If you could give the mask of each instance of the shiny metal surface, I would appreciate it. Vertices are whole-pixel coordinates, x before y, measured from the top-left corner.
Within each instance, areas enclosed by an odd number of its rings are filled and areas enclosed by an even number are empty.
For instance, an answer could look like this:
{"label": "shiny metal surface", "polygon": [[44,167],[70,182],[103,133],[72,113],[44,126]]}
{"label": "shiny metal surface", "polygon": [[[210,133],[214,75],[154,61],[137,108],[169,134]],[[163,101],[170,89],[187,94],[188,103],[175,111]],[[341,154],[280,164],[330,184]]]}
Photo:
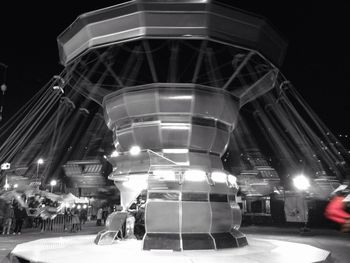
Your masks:
{"label": "shiny metal surface", "polygon": [[279,67],[284,59],[286,43],[264,19],[243,12],[223,5],[216,1],[158,1],[136,0],[83,14],[78,17],[57,39],[61,63],[65,65],[69,64],[78,56],[90,49],[102,46],[131,41],[141,38],[153,38],[202,39],[208,39],[227,43],[227,45],[235,45],[250,49],[256,50]]}
{"label": "shiny metal surface", "polygon": [[[135,0],[82,15],[58,37],[61,62],[73,72],[69,84],[79,87],[80,91],[103,107],[106,124],[113,133],[114,146],[118,154],[108,159],[114,168],[109,177],[121,191],[121,203],[125,210],[142,190],[148,191],[145,228],[144,249],[215,249],[246,245],[246,238],[237,229],[241,221],[240,214],[235,212],[233,196],[237,193],[237,185],[229,174],[224,171],[221,157],[226,151],[232,131],[236,128],[240,108],[273,88],[279,75],[276,66],[282,63],[286,44],[263,19],[223,5],[216,1],[157,1]],[[170,199],[178,194],[179,200]],[[196,213],[200,219],[192,220]]]}
{"label": "shiny metal surface", "polygon": [[169,84],[153,84],[137,87],[124,91],[112,93],[104,98],[104,104],[107,126],[115,132],[115,140],[118,141],[118,146],[120,151],[127,151],[133,145],[138,145],[144,149],[162,149],[181,148],[200,151],[204,153],[214,153],[222,156],[229,139],[230,133],[234,128],[237,122],[238,110],[236,103],[238,100],[227,92],[209,87],[190,85],[177,87]]}

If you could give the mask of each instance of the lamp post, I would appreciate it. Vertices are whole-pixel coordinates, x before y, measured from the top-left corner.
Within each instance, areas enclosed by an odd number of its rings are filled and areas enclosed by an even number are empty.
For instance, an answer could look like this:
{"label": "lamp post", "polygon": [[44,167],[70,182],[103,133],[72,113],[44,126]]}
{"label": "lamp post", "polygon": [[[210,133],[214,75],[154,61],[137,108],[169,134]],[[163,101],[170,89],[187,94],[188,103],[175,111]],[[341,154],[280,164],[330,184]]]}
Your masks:
{"label": "lamp post", "polygon": [[37,161],[37,171],[36,176],[38,180],[39,178],[39,170],[40,164],[43,164],[44,162],[45,161],[41,158],[40,157]]}
{"label": "lamp post", "polygon": [[4,68],[3,75],[3,77],[2,82],[0,86],[2,93],[0,108],[0,121],[2,120],[3,106],[3,100],[4,100],[3,98],[7,89],[6,80],[6,75],[7,67],[9,67],[5,64],[1,62],[0,61],[0,66]]}
{"label": "lamp post", "polygon": [[305,212],[304,210],[305,213],[304,218],[305,216],[305,220],[303,228],[301,228],[300,234],[305,234],[310,232],[310,230],[307,226],[309,219],[309,210],[308,205],[306,200],[307,196],[306,195],[307,190],[311,187],[309,178],[302,174],[301,174],[299,175],[298,175],[293,178],[293,183],[296,188],[301,192],[302,198],[302,202]]}
{"label": "lamp post", "polygon": [[57,181],[53,179],[53,180],[50,181],[51,190],[51,194],[53,191],[53,187],[57,185]]}
{"label": "lamp post", "polygon": [[6,73],[8,66],[5,64],[1,62],[0,61],[0,66],[4,68],[3,77],[1,85],[1,90],[4,96],[6,89],[7,91],[6,80]]}
{"label": "lamp post", "polygon": [[10,187],[9,183],[8,182],[7,175],[6,177],[4,187],[5,190],[7,191]]}

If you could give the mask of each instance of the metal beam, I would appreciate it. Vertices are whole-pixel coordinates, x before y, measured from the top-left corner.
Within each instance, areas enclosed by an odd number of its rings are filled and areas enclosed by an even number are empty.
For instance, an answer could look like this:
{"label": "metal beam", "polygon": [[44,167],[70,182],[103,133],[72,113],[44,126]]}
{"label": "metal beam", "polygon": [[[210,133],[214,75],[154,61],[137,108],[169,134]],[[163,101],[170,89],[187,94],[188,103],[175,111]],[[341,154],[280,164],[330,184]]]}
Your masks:
{"label": "metal beam", "polygon": [[245,65],[247,64],[249,60],[255,53],[255,51],[250,51],[246,56],[244,59],[238,67],[234,72],[229,79],[224,85],[224,86],[222,87],[225,91],[231,83],[237,76]]}
{"label": "metal beam", "polygon": [[151,55],[151,50],[149,45],[148,40],[144,40],[143,42],[143,46],[145,51],[148,63],[152,76],[153,82],[156,83],[158,82],[157,74],[156,71],[152,54]]}
{"label": "metal beam", "polygon": [[[124,86],[124,85],[121,80],[116,74],[111,67],[111,65],[106,63],[105,59],[104,61],[104,56],[106,56],[111,49],[113,47],[109,47],[107,51],[106,51],[101,55],[95,48],[95,52],[97,53],[99,61],[105,66],[107,70],[115,79],[120,87],[123,88]],[[102,59],[101,57],[102,55]]]}
{"label": "metal beam", "polygon": [[195,69],[192,80],[192,83],[195,83],[197,80],[200,69],[202,63],[203,57],[205,52],[204,52],[207,46],[208,41],[207,40],[203,40],[205,41],[202,41],[198,56],[196,64]]}
{"label": "metal beam", "polygon": [[179,46],[178,41],[172,41],[171,50],[171,54],[169,63],[168,80],[173,83],[176,82],[177,72],[177,61],[179,50]]}

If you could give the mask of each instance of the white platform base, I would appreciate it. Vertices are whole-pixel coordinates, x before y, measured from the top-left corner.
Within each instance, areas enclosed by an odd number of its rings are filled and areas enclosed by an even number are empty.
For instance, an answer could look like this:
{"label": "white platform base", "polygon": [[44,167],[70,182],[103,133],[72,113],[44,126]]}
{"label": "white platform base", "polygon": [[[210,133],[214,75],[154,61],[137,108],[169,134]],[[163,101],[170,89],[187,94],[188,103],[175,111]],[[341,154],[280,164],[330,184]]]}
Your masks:
{"label": "white platform base", "polygon": [[235,262],[244,263],[314,263],[327,262],[326,259],[330,257],[330,252],[307,245],[296,243],[266,239],[248,238],[249,245],[245,247],[219,250],[204,250],[176,252],[170,251],[143,251],[141,248],[142,242],[137,240],[131,240],[117,241],[112,245],[99,246],[94,244],[95,235],[83,236],[66,237],[42,239],[17,245],[14,249],[11,254],[17,257],[23,258],[31,262],[52,263],[66,263],[73,262],[96,263],[107,262],[148,263],[213,263],[231,263]]}

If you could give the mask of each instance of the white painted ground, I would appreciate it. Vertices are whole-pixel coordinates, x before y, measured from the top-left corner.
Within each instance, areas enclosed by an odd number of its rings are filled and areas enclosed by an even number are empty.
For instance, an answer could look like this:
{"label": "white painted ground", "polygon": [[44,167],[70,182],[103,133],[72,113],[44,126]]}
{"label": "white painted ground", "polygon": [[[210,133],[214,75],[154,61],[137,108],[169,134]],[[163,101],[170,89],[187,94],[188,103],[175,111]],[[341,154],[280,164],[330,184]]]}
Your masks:
{"label": "white painted ground", "polygon": [[237,262],[242,263],[304,263],[321,262],[329,256],[330,252],[312,246],[296,243],[266,239],[248,238],[249,245],[245,247],[219,250],[204,250],[176,252],[170,251],[144,251],[141,249],[142,245],[142,241],[132,239],[130,240],[117,241],[112,245],[98,245],[94,244],[95,235],[85,235],[83,236],[76,236],[41,239],[20,244],[16,246],[12,253],[17,256],[24,258],[32,262],[53,263],[64,263],[75,262],[94,263],[107,262],[144,263],[229,263]]}

